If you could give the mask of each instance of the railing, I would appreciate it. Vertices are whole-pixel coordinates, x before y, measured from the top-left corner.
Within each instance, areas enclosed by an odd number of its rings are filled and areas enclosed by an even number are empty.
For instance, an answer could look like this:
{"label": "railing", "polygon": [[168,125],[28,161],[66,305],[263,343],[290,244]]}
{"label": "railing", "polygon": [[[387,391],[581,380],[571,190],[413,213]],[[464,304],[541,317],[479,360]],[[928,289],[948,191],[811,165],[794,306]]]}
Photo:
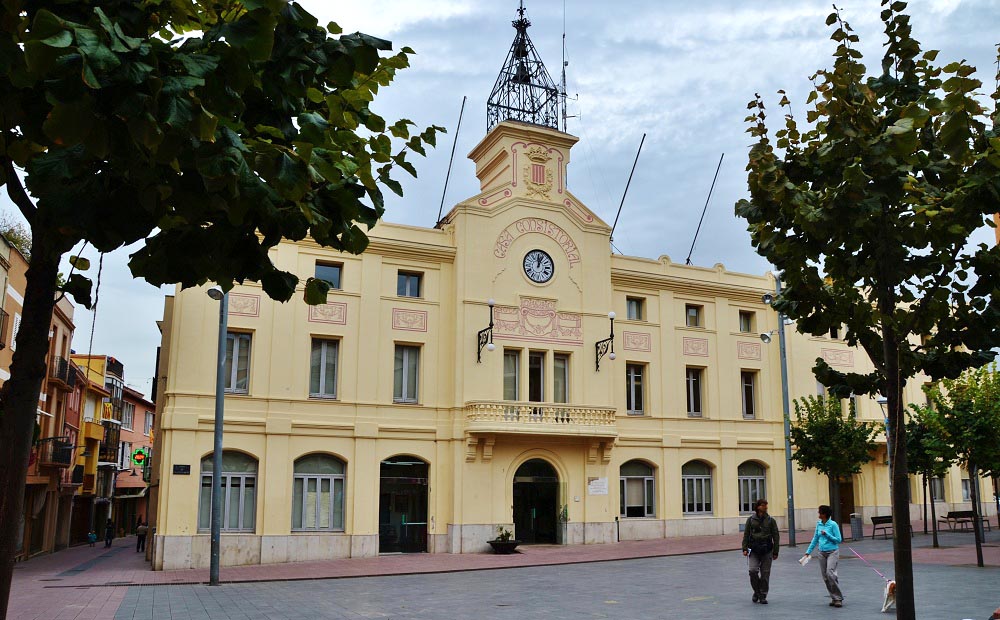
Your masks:
{"label": "railing", "polygon": [[615,408],[543,403],[476,401],[466,403],[466,420],[469,432],[535,433],[568,435],[617,436]]}
{"label": "railing", "polygon": [[52,437],[43,439],[37,442],[39,458],[39,462],[42,466],[69,467],[72,463],[73,450],[74,446],[71,442],[67,441],[68,437]]}
{"label": "railing", "polygon": [[69,389],[73,389],[76,384],[76,374],[69,360],[59,357],[54,357],[50,366],[50,378],[61,383]]}
{"label": "railing", "polygon": [[7,327],[9,320],[9,315],[5,310],[0,309],[0,349],[5,348],[6,344]]}

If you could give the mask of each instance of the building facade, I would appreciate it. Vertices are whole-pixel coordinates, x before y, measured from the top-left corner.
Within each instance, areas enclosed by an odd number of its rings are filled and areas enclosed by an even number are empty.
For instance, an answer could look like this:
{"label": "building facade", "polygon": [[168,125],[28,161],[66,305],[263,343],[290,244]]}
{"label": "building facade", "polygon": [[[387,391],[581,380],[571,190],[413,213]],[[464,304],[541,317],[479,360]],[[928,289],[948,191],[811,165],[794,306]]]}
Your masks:
{"label": "building facade", "polygon": [[118,477],[116,482],[114,500],[114,519],[117,531],[130,534],[134,532],[139,520],[148,521],[148,505],[149,499],[147,494],[148,470],[148,458],[151,454],[151,436],[153,432],[156,407],[139,392],[125,385],[124,392],[121,430],[119,439]]}
{"label": "building facade", "polygon": [[[279,268],[332,283],[326,305],[309,307],[300,296],[284,304],[271,302],[257,285],[238,286],[229,293],[223,471],[223,564],[232,565],[375,555],[382,552],[480,553],[502,527],[526,542],[582,544],[706,534],[737,534],[756,497],[768,496],[772,513],[784,527],[787,512],[779,347],[759,337],[778,328],[776,315],[760,298],[775,289],[773,277],[707,268],[611,254],[608,227],[564,186],[575,137],[550,128],[509,121],[498,123],[471,153],[482,192],[456,205],[436,229],[379,223],[363,256],[341,255],[307,241],[281,243],[271,256]],[[201,289],[188,289],[166,299],[158,374],[154,569],[207,566],[218,304]],[[840,368],[863,372],[871,367],[865,355],[832,334],[820,338],[798,334],[788,327],[789,392],[794,399],[819,390],[810,370],[817,356]],[[883,438],[878,457],[840,489],[846,513],[889,514],[889,477]],[[811,524],[818,504],[829,502],[827,480],[813,472],[794,472],[798,524]],[[962,505],[958,470],[939,484],[947,507]],[[858,398],[859,417],[882,421],[877,402]],[[906,400],[923,403],[919,379],[907,384]],[[913,481],[914,516],[921,490]]]}

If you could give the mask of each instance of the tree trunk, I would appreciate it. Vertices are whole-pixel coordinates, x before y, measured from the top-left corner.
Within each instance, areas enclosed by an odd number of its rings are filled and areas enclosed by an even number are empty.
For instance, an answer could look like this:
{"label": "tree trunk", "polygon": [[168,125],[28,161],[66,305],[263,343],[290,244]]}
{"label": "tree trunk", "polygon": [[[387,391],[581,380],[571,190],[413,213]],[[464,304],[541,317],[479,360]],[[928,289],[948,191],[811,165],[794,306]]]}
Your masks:
{"label": "tree trunk", "polygon": [[833,514],[832,517],[839,525],[841,523],[839,501],[839,479],[834,476],[828,476],[830,506]]}
{"label": "tree trunk", "polygon": [[923,527],[925,536],[928,532],[927,513],[928,482],[926,472],[922,476],[923,505]]}
{"label": "tree trunk", "polygon": [[984,567],[984,560],[982,548],[983,536],[983,529],[981,520],[979,501],[978,467],[970,462],[968,468],[970,476],[970,497],[972,505],[973,519],[973,526],[976,546],[977,566]]}
{"label": "tree trunk", "polygon": [[11,377],[0,390],[0,435],[3,439],[4,449],[0,450],[0,618],[6,618],[11,585],[13,567],[23,509],[27,470],[41,387],[45,376],[49,342],[48,335],[53,310],[59,261],[59,255],[48,247],[42,234],[36,234],[33,239],[21,320],[11,367]]}
{"label": "tree trunk", "polygon": [[936,498],[934,498],[932,492],[931,497],[931,515],[932,525],[931,523],[932,531],[932,540],[933,548],[939,548],[938,533],[936,514]]}

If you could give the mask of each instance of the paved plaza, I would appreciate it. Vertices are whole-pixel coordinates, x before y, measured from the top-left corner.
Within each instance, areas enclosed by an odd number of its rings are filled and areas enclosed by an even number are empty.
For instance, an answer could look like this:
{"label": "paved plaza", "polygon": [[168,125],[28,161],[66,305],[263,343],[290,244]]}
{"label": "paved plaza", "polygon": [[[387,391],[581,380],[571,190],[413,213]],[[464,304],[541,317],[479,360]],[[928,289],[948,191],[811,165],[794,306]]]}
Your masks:
{"label": "paved plaza", "polygon": [[[843,546],[840,574],[846,602],[843,609],[830,608],[816,561],[803,568],[796,561],[805,548],[784,549],[774,566],[769,606],[753,605],[738,535],[570,547],[530,547],[515,556],[473,555],[388,556],[317,563],[223,569],[223,579],[236,580],[215,588],[202,584],[200,571],[151,572],[130,546],[135,539],[121,539],[110,549],[79,547],[24,563],[16,571],[10,618],[21,620],[169,620],[465,619],[660,618],[707,619],[730,618],[887,618],[880,611],[883,581]],[[930,537],[919,535],[913,540],[918,610],[921,618],[985,620],[1000,603],[1000,534],[988,533],[985,568],[976,568],[971,534],[942,533],[942,549],[929,549]],[[867,540],[850,544],[884,573],[892,575],[891,540]]]}

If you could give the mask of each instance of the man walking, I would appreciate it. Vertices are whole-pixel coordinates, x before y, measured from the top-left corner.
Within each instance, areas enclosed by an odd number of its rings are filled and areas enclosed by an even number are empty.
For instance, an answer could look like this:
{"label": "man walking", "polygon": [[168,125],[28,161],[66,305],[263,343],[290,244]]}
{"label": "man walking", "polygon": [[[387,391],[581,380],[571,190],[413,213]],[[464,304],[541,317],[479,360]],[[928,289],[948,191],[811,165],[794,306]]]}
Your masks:
{"label": "man walking", "polygon": [[137,539],[136,552],[143,552],[145,549],[146,540],[148,532],[148,525],[140,520],[136,530]]}
{"label": "man walking", "polygon": [[843,541],[839,526],[832,517],[832,510],[830,506],[822,505],[818,507],[818,520],[813,538],[805,553],[806,556],[810,555],[814,548],[818,546],[820,567],[824,581],[832,600],[830,606],[839,608],[843,606],[843,595],[840,589],[837,571],[839,560],[839,544]]}
{"label": "man walking", "polygon": [[768,502],[764,499],[758,499],[754,505],[754,514],[748,518],[745,525],[742,546],[743,555],[748,558],[748,567],[751,585],[754,592],[752,599],[754,603],[768,604],[767,597],[769,589],[769,578],[773,559],[777,559],[780,540],[779,530],[776,522],[767,512]]}

